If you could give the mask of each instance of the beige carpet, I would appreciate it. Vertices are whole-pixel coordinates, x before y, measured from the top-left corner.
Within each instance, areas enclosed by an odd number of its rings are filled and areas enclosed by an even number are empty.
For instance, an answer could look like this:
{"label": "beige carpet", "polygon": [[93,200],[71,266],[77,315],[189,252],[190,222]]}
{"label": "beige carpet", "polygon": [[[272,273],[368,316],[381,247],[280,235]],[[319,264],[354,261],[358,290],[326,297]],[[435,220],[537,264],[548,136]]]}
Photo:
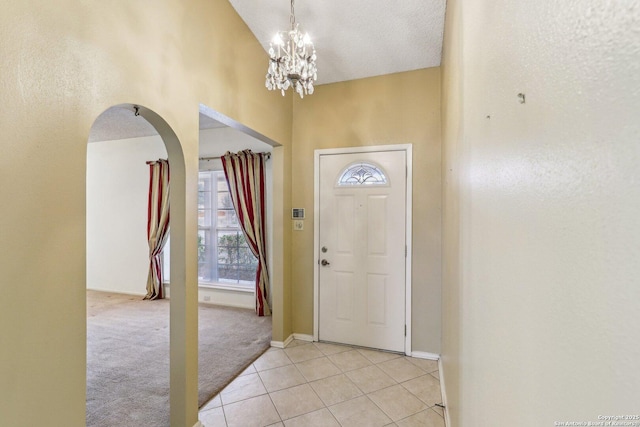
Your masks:
{"label": "beige carpet", "polygon": [[[140,426],[160,427],[169,425],[169,300],[142,301],[140,297],[110,293],[87,291],[87,427]],[[252,310],[219,307],[201,304],[199,310],[199,405],[203,405],[268,348],[271,338],[271,317],[257,317]]]}

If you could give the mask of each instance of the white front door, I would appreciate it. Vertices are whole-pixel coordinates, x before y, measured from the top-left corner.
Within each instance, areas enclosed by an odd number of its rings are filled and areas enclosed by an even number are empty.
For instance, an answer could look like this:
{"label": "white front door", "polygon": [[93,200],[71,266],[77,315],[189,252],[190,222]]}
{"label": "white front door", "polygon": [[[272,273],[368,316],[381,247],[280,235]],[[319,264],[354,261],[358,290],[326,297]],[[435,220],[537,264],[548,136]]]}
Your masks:
{"label": "white front door", "polygon": [[392,151],[319,155],[319,186],[318,279],[318,335],[320,340],[401,352],[405,352],[405,296],[407,151]]}

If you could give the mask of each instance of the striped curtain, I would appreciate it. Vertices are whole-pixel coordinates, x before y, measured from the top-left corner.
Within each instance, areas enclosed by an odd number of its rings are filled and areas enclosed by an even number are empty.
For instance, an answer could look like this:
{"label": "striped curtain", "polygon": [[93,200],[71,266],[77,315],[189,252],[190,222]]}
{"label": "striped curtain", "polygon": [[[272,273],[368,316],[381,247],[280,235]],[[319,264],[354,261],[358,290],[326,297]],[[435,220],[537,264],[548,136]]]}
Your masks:
{"label": "striped curtain", "polygon": [[162,251],[167,240],[169,229],[169,190],[170,173],[168,160],[160,159],[156,161],[147,162],[150,168],[150,178],[148,202],[148,212],[147,233],[149,248],[149,253],[150,265],[147,282],[147,293],[144,299],[152,300],[164,298],[164,291],[161,256]]}
{"label": "striped curtain", "polygon": [[269,296],[270,282],[267,265],[265,211],[265,153],[254,153],[250,150],[245,150],[235,154],[228,152],[221,158],[230,193],[239,222],[249,247],[258,260],[258,265],[256,275],[255,293],[256,297],[255,308],[258,316],[269,316],[271,312],[268,300]]}

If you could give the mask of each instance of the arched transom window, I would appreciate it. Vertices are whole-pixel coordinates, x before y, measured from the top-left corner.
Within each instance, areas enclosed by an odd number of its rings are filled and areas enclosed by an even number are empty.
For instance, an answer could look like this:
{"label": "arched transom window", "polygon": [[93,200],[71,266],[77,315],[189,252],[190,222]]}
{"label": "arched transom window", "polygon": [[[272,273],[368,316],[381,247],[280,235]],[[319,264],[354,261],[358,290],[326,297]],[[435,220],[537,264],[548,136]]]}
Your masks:
{"label": "arched transom window", "polygon": [[373,164],[365,162],[357,162],[350,165],[343,171],[338,180],[337,186],[377,185],[387,185],[388,181],[387,176],[381,168]]}

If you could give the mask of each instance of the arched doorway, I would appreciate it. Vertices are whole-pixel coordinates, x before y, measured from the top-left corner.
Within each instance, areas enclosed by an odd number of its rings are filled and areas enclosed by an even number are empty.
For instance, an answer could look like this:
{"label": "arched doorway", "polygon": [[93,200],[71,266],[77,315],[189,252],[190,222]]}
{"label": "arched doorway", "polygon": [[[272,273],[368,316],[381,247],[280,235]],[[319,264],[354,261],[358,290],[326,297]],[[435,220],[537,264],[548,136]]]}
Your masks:
{"label": "arched doorway", "polygon": [[[104,111],[94,122],[90,139],[96,134],[104,133],[99,138],[104,140],[140,138],[155,136],[156,151],[147,160],[155,160],[160,157],[168,158],[171,170],[171,191],[170,195],[171,215],[171,231],[174,238],[171,243],[171,267],[172,297],[170,303],[170,315],[168,321],[170,325],[170,348],[165,357],[170,360],[170,369],[164,368],[168,382],[170,397],[170,405],[166,405],[166,412],[171,408],[170,416],[172,425],[183,425],[187,419],[190,425],[194,425],[197,420],[197,402],[193,397],[197,394],[197,311],[188,312],[187,307],[190,300],[198,301],[188,294],[186,261],[188,254],[186,249],[193,239],[187,239],[186,226],[186,173],[184,157],[180,143],[175,133],[162,117],[150,109],[143,106],[128,104],[119,104]],[[92,261],[91,246],[92,233],[96,231],[91,229],[90,210],[91,197],[87,196],[87,262]],[[117,169],[111,172],[107,171],[105,179],[123,178]],[[88,280],[93,271],[88,265]],[[88,166],[87,177],[89,187],[90,170]],[[163,425],[170,419],[167,412]],[[146,227],[139,231],[146,236]],[[146,362],[154,364],[153,356]],[[148,258],[142,269],[148,268]],[[143,161],[143,170],[149,171]],[[158,142],[163,150],[158,150]],[[144,424],[150,420],[140,420]],[[148,176],[144,184],[148,185]],[[100,230],[107,233],[111,230]],[[146,223],[146,208],[144,212]],[[143,197],[142,204],[146,203]]]}

